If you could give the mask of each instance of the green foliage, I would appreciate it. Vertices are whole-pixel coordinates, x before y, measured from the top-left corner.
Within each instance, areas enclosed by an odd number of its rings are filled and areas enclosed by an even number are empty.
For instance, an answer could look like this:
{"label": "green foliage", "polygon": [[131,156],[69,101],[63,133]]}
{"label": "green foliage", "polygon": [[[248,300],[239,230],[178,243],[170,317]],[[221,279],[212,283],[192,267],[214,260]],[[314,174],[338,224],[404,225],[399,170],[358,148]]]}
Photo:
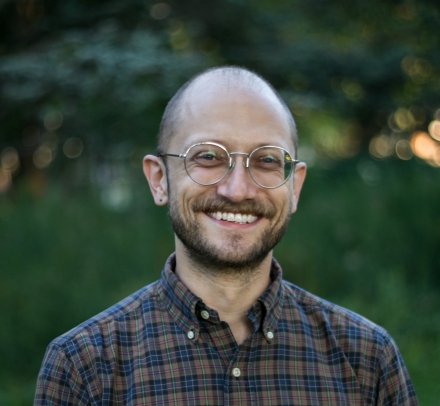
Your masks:
{"label": "green foliage", "polygon": [[[440,80],[439,37],[440,9],[436,2],[333,1],[277,0],[242,1],[202,0],[157,2],[133,0],[118,2],[107,0],[88,2],[77,0],[35,2],[22,0],[14,7],[12,1],[5,1],[0,16],[0,34],[4,41],[0,51],[0,102],[3,108],[0,114],[0,148],[14,146],[22,159],[30,161],[33,153],[44,141],[44,131],[56,132],[59,152],[64,142],[71,137],[79,137],[85,144],[84,153],[93,159],[105,160],[122,141],[134,147],[154,146],[158,123],[165,103],[178,87],[193,74],[206,67],[222,64],[244,65],[262,74],[282,93],[293,110],[304,122],[302,136],[314,140],[315,134],[308,130],[313,124],[316,113],[328,113],[343,121],[349,119],[352,124],[347,134],[365,149],[370,139],[380,132],[391,134],[396,129],[400,138],[407,139],[413,130],[426,130],[435,110],[440,108]],[[395,129],[386,119],[399,108],[413,109],[414,123]],[[64,173],[59,170],[72,162],[58,152],[50,166],[52,176]],[[53,112],[63,114],[62,126],[54,126],[44,120]],[[33,144],[23,140],[31,130],[41,137]],[[22,173],[29,173],[28,165],[22,165]],[[351,156],[360,151],[357,146],[350,152]],[[341,136],[342,128],[335,128],[335,133]]]}

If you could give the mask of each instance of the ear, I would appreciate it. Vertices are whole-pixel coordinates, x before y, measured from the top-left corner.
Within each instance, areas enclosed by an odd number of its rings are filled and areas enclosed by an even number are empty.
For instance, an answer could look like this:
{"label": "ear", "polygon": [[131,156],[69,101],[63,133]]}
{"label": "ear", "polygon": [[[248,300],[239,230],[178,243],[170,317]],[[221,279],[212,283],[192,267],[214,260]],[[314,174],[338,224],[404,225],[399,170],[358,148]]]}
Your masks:
{"label": "ear", "polygon": [[296,212],[300,194],[306,175],[306,165],[304,162],[300,162],[295,165],[295,167],[293,177],[293,186],[292,213]]}
{"label": "ear", "polygon": [[145,176],[147,180],[156,205],[161,206],[167,204],[168,200],[167,185],[166,168],[161,158],[153,155],[148,155],[144,157],[143,164],[143,169]]}

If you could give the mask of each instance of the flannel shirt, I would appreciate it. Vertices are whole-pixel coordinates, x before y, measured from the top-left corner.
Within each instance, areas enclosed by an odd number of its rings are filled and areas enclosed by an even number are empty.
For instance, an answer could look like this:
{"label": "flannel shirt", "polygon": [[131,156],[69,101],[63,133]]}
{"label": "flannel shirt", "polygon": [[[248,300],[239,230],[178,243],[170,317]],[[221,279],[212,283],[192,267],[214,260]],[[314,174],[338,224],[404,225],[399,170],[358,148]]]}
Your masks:
{"label": "flannel shirt", "polygon": [[271,271],[272,283],[246,314],[253,326],[253,331],[241,345],[237,345],[228,325],[219,319],[217,312],[188,290],[174,273],[175,258],[173,254],[168,260],[159,281],[147,286],[105,311],[54,340],[48,348],[38,377],[34,405],[303,405],[418,405],[417,400],[404,363],[394,342],[384,329],[356,314],[319,298],[282,279],[281,269],[274,259]]}

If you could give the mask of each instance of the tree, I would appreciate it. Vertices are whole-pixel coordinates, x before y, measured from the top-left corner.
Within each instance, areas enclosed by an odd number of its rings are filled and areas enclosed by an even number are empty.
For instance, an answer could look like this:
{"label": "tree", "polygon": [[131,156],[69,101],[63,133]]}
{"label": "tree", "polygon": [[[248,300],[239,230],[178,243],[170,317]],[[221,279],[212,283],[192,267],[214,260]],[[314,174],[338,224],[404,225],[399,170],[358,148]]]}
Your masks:
{"label": "tree", "polygon": [[[309,152],[333,159],[352,156],[369,147],[378,157],[392,155],[399,140],[409,156],[409,139],[416,129],[426,131],[440,105],[439,87],[440,57],[438,53],[440,9],[436,2],[354,1],[303,0],[281,1],[202,0],[158,2],[130,0],[124,2],[67,0],[63,2],[20,0],[3,2],[0,19],[3,42],[0,60],[1,148],[13,147],[19,154],[24,174],[35,167],[60,169],[81,153],[95,161],[104,160],[117,151],[126,159],[143,146],[153,147],[159,120],[166,102],[179,86],[193,74],[204,68],[219,64],[235,64],[250,67],[270,80],[287,100],[298,122],[300,133],[310,146]],[[432,148],[440,148],[435,140]]]}

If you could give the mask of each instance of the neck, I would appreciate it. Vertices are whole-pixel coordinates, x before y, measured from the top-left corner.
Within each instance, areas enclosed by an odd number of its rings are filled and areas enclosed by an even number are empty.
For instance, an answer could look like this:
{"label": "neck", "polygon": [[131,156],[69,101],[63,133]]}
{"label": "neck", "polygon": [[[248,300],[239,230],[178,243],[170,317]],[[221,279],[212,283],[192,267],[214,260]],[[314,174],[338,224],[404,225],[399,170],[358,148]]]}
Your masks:
{"label": "neck", "polygon": [[270,272],[272,256],[271,252],[253,271],[247,270],[242,273],[238,270],[226,269],[222,271],[215,269],[209,269],[204,265],[202,266],[187,255],[182,245],[178,244],[176,248],[176,273],[179,278],[190,291],[202,299],[205,304],[217,311],[221,320],[227,322],[238,345],[243,342],[252,330],[252,326],[246,315],[247,311],[270,284]]}

